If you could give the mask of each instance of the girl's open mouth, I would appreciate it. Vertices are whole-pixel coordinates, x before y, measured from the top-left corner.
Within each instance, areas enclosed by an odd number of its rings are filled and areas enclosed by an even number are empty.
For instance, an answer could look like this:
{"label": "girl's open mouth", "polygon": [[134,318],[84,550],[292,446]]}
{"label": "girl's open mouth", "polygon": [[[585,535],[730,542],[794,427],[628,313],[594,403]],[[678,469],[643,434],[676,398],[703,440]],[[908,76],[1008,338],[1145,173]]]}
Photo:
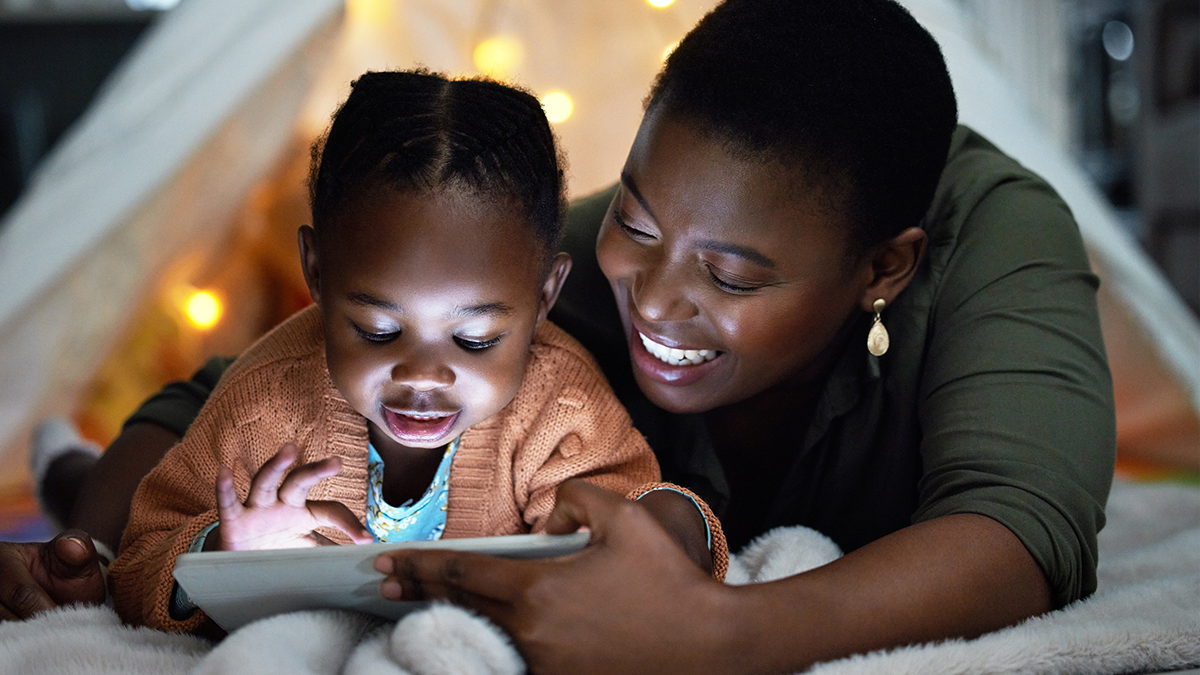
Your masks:
{"label": "girl's open mouth", "polygon": [[461,411],[451,412],[398,412],[385,407],[384,415],[388,428],[396,439],[403,443],[426,445],[444,441],[457,422]]}

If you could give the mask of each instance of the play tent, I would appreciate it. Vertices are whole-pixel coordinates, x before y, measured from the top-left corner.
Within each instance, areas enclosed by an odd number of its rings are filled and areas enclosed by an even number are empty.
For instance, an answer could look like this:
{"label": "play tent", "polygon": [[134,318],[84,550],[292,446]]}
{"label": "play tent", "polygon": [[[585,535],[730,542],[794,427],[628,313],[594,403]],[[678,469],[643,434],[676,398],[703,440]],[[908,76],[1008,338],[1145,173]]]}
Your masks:
{"label": "play tent", "polygon": [[[642,98],[666,51],[714,2],[681,0],[661,10],[642,2],[530,0],[404,0],[186,0],[152,27],[107,84],[90,109],[52,152],[0,229],[0,492],[25,489],[28,435],[38,419],[51,414],[75,415],[98,370],[127,337],[146,306],[193,284],[227,251],[254,210],[264,181],[290,185],[292,204],[302,203],[305,147],[320,132],[351,79],[363,70],[423,66],[452,73],[478,73],[478,62],[538,92],[564,91],[574,104],[574,113],[555,127],[570,157],[571,194],[582,195],[614,181],[636,129]],[[1049,141],[1019,92],[984,54],[970,25],[952,0],[910,0],[906,3],[942,44],[959,97],[961,119],[1054,184],[1074,211],[1104,285],[1101,303],[1117,386],[1123,446],[1191,461],[1200,431],[1200,327],[1063,150]],[[237,349],[250,335],[218,343],[182,334],[177,339],[193,341],[194,351]]]}

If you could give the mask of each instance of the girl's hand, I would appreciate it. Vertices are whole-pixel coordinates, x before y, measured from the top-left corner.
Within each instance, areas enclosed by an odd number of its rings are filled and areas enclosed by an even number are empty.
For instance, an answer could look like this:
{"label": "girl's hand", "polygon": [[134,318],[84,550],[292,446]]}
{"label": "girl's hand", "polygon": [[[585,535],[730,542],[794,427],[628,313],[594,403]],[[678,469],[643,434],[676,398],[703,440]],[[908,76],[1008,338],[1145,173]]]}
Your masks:
{"label": "girl's hand", "polygon": [[331,526],[343,532],[357,544],[372,543],[373,537],[345,505],[337,502],[307,500],[308,493],[318,482],[340,472],[341,458],[334,457],[303,465],[288,472],[297,460],[298,450],[294,444],[288,443],[270,460],[263,465],[254,477],[245,504],[239,500],[233,486],[233,473],[227,466],[219,469],[216,484],[219,525],[209,536],[207,549],[226,550],[246,550],[311,547],[328,541],[313,531],[318,527]]}
{"label": "girl's hand", "polygon": [[376,559],[375,569],[386,574],[380,593],[392,600],[447,599],[487,616],[510,635],[533,674],[654,673],[735,673],[740,654],[728,641],[726,607],[732,590],[707,576],[643,506],[617,494],[574,479],[559,487],[556,507],[547,524],[547,533],[569,533],[584,525],[591,529],[591,544],[581,552],[555,559],[522,561],[469,553],[414,549],[384,553]]}

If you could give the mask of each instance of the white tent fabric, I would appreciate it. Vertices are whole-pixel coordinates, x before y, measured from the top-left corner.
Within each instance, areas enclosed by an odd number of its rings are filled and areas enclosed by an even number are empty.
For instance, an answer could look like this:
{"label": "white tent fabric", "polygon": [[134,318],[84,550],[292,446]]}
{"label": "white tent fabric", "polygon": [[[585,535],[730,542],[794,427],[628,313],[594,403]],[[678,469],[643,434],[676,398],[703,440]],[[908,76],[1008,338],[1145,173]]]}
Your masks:
{"label": "white tent fabric", "polygon": [[[30,187],[0,226],[0,441],[1,486],[24,479],[23,445],[34,416],[56,397],[71,397],[78,391],[109,346],[121,332],[149,283],[182,252],[214,246],[247,191],[275,161],[291,135],[296,115],[328,50],[343,8],[340,0],[215,0],[184,3],[153,27],[108,83],[96,101],[36,173]],[[58,400],[57,409],[69,409],[69,402]]]}
{"label": "white tent fabric", "polygon": [[[0,467],[0,490],[25,480],[23,459],[29,430],[40,415],[66,412],[153,282],[185,252],[206,252],[219,245],[231,215],[253,184],[278,160],[306,108],[327,113],[345,92],[345,82],[364,68],[408,67],[420,63],[451,72],[471,72],[471,45],[492,32],[517,34],[527,46],[526,65],[516,79],[539,90],[570,86],[580,112],[557,130],[572,158],[572,187],[580,194],[613,180],[638,123],[640,99],[650,83],[663,47],[679,37],[715,0],[676,4],[671,13],[650,13],[642,3],[465,0],[453,3],[430,0],[351,2],[351,7],[389,8],[390,18],[365,32],[341,29],[342,0],[188,0],[162,18],[130,56],[89,111],[53,153],[0,229]],[[1018,93],[976,46],[959,5],[949,0],[902,0],[941,42],[957,89],[962,119],[1056,186],[1073,210],[1106,283],[1136,318],[1200,410],[1200,326],[1066,155],[1049,142]]]}

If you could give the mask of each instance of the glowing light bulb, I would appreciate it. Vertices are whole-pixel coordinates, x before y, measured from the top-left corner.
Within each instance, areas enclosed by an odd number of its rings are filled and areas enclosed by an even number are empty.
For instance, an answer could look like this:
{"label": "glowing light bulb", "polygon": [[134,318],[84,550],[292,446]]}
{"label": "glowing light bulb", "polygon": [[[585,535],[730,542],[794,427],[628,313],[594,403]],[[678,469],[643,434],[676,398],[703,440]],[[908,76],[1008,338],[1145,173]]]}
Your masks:
{"label": "glowing light bulb", "polygon": [[476,67],[481,73],[500,79],[507,79],[515,72],[523,57],[523,48],[521,43],[513,37],[498,36],[484,40],[477,45],[473,53],[473,60]]}
{"label": "glowing light bulb", "polygon": [[370,25],[377,28],[387,27],[391,22],[391,0],[346,0],[346,14],[350,22]]}
{"label": "glowing light bulb", "polygon": [[206,291],[198,291],[191,294],[184,303],[184,312],[188,320],[197,328],[206,329],[210,328],[218,322],[222,309],[220,302],[213,293]]}
{"label": "glowing light bulb", "polygon": [[574,106],[573,102],[569,96],[562,92],[551,92],[542,97],[541,103],[548,120],[552,123],[559,123],[564,121],[572,115]]}
{"label": "glowing light bulb", "polygon": [[647,3],[653,7],[658,8],[664,8],[669,6],[673,4],[674,0],[647,0]]}

